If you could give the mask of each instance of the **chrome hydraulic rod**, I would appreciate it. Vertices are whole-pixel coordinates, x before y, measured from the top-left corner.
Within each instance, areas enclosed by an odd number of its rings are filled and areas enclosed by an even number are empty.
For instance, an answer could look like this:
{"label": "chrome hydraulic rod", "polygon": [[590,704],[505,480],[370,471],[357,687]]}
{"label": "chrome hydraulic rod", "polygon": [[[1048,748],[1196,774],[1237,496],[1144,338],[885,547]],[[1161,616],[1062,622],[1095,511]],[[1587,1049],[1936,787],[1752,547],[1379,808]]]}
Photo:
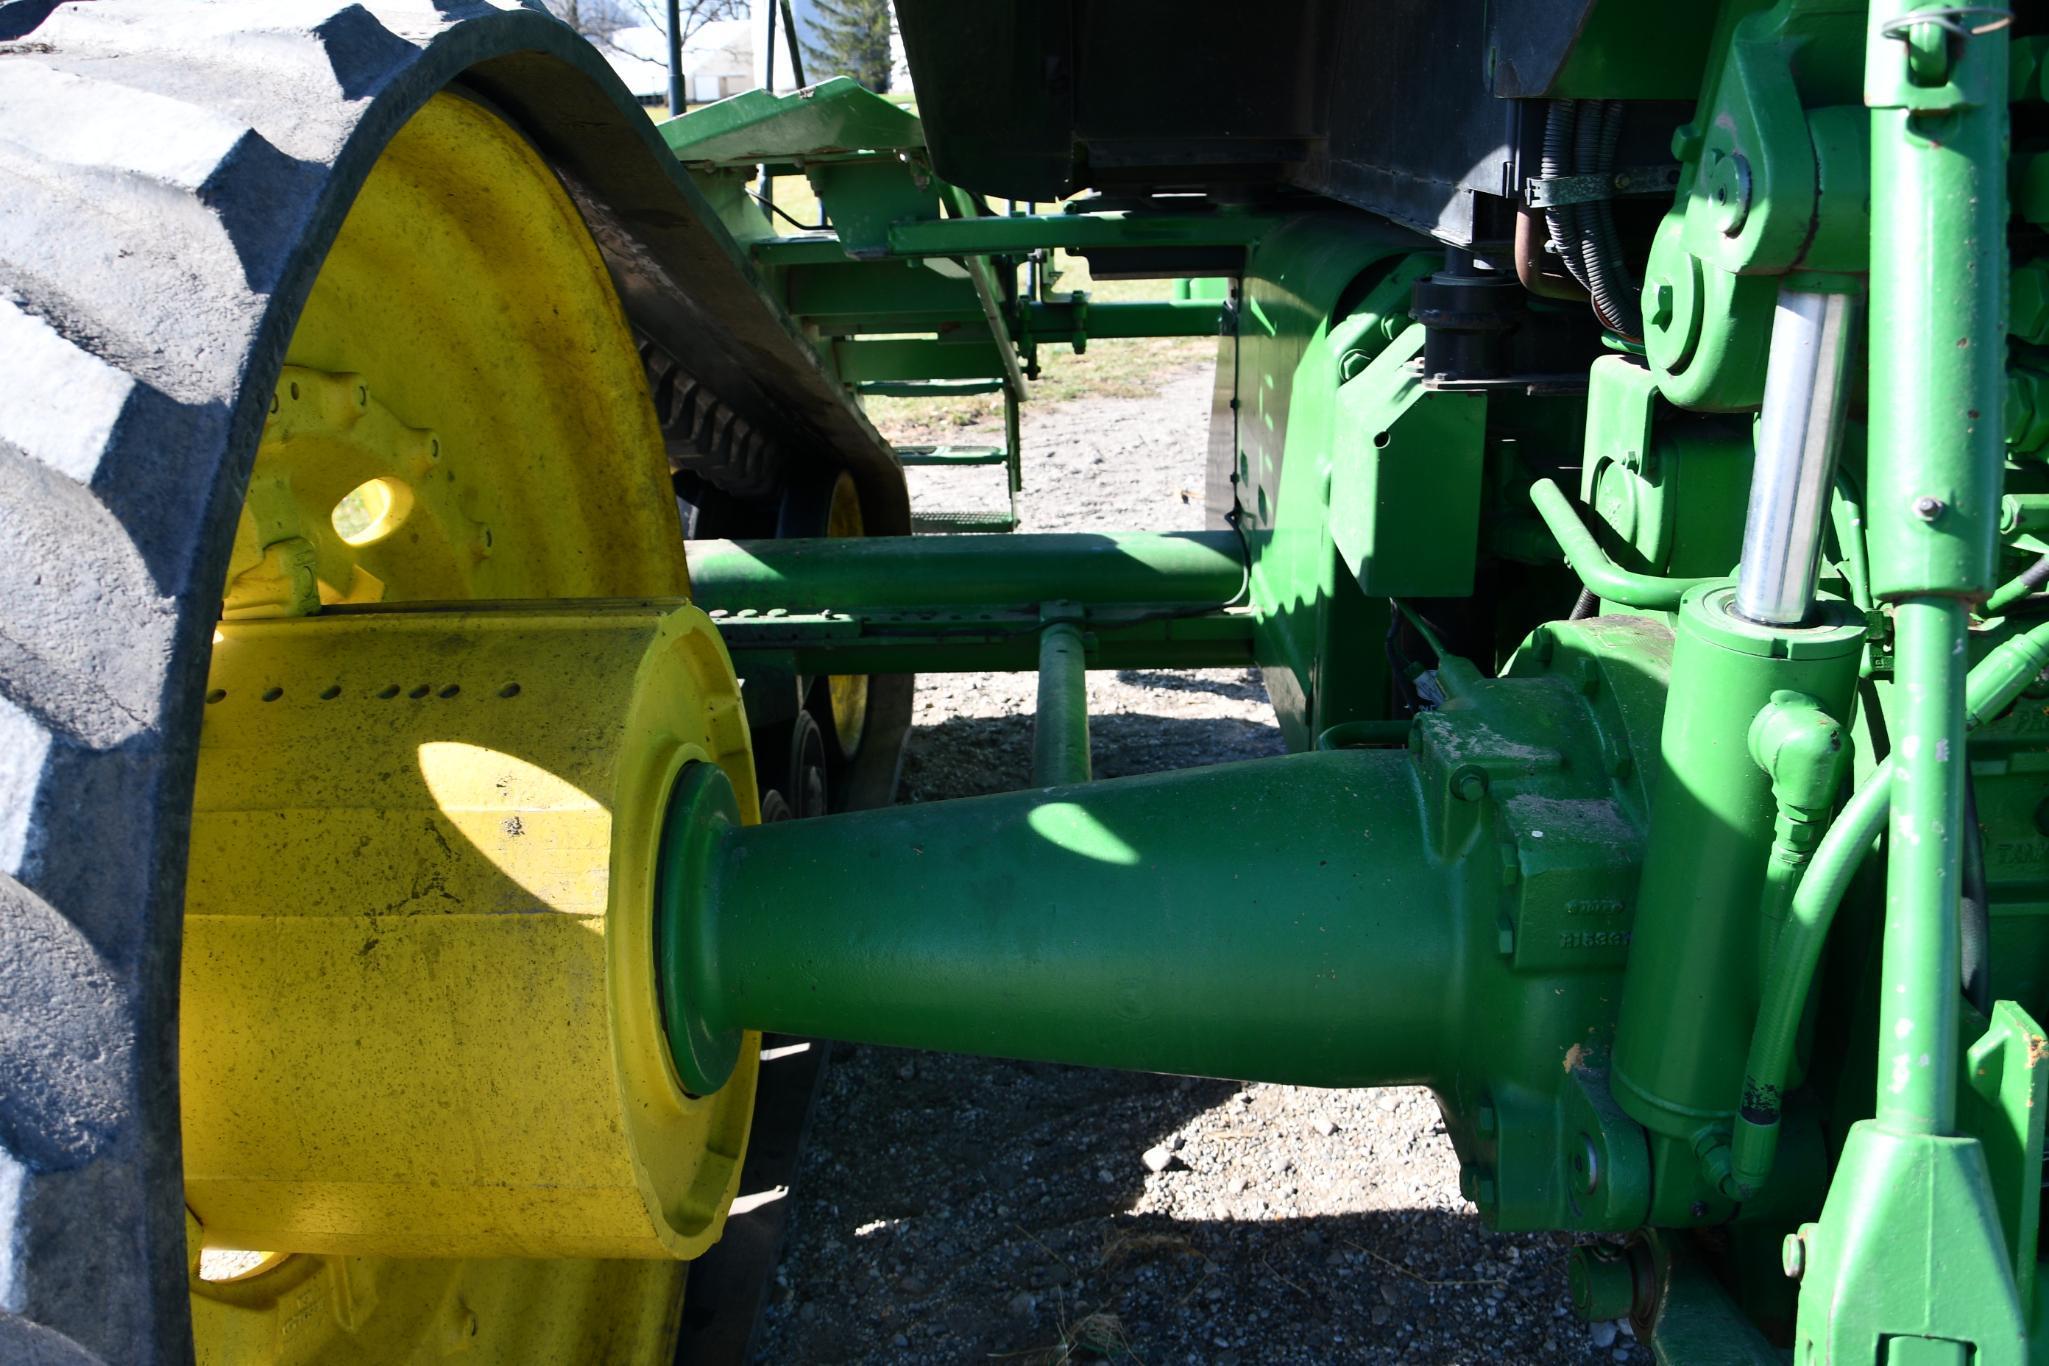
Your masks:
{"label": "chrome hydraulic rod", "polygon": [[1842,428],[1846,369],[1857,301],[1849,294],[1786,290],[1779,295],[1773,325],[1764,398],[1756,436],[1756,454],[1734,606],[1742,617],[1765,625],[1803,625],[1813,609],[1819,548]]}

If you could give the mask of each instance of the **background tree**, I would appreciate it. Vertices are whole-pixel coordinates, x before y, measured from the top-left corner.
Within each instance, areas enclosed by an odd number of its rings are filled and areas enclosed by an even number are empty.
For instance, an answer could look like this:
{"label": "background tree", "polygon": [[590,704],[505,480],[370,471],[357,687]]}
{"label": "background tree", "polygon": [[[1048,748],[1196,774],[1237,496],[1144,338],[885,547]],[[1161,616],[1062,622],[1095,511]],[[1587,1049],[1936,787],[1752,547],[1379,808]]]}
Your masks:
{"label": "background tree", "polygon": [[[647,26],[665,33],[667,22],[666,0],[545,0],[550,11],[599,49],[659,65],[658,60],[620,46],[615,36],[623,30]],[[695,32],[708,22],[747,16],[747,0],[681,0],[678,7],[680,42],[687,45]]]}
{"label": "background tree", "polygon": [[879,94],[890,90],[893,62],[891,39],[895,28],[889,0],[817,0],[814,24],[815,41],[805,43],[807,78],[814,83],[832,75],[848,75]]}

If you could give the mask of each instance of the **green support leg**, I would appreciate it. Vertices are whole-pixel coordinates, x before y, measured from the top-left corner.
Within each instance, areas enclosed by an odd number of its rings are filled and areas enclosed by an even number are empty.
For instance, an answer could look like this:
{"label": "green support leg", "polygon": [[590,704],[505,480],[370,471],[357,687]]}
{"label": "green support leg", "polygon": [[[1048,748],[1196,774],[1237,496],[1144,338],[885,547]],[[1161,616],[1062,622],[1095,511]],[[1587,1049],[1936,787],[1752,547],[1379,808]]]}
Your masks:
{"label": "green support leg", "polygon": [[1035,719],[1033,781],[1040,788],[1088,782],[1091,776],[1090,736],[1086,684],[1086,653],[1082,631],[1076,622],[1062,620],[1047,624],[1040,637],[1037,710]]}
{"label": "green support leg", "polygon": [[1877,1114],[1848,1132],[1821,1216],[1788,1244],[1787,1269],[1802,1277],[1794,1356],[1798,1361],[2017,1364],[2028,1359],[2026,1316],[1982,1144],[1956,1134],[1959,857],[1962,843],[1967,606],[1993,589],[2002,473],[2003,337],[2007,28],[1995,23],[1960,29],[1943,14],[1916,21],[1919,5],[1873,0],[1867,52],[1866,103],[1872,108],[1871,394],[1869,473],[1873,593],[1895,605],[1898,710],[1893,725],[1892,815],[1878,1028]]}

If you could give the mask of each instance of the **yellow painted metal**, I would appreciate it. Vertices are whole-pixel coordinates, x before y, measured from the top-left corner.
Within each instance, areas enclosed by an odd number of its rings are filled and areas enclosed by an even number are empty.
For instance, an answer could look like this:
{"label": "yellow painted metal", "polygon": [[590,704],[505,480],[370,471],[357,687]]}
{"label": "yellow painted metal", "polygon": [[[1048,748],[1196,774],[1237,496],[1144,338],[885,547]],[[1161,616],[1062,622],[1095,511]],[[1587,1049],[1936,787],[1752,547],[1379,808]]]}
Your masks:
{"label": "yellow painted metal", "polygon": [[[867,717],[868,679],[866,675],[830,675],[827,680],[829,701],[836,741],[844,757],[852,757],[859,749]],[[843,470],[835,480],[828,511],[826,537],[859,538],[865,531],[858,492],[851,475]]]}
{"label": "yellow painted metal", "polygon": [[688,1099],[668,1063],[653,983],[652,877],[667,789],[683,762],[715,761],[737,782],[751,782],[746,723],[724,648],[706,616],[688,605],[534,605],[226,623],[214,648],[191,846],[181,1019],[187,1201],[211,1245],[408,1256],[692,1256],[711,1242],[738,1173],[752,1086]]}
{"label": "yellow painted metal", "polygon": [[[394,137],[351,209],[296,327],[232,553],[202,744],[180,1032],[196,1338],[201,1361],[659,1360],[672,1349],[686,1257],[717,1234],[751,1111],[752,1072],[711,1099],[682,1098],[653,1028],[644,907],[659,794],[674,766],[700,751],[752,789],[729,663],[700,615],[675,610],[689,587],[662,445],[626,321],[590,236],[552,172],[513,129],[473,102],[437,95]],[[593,598],[665,599],[661,607],[532,607],[507,614],[311,613],[334,604]]]}
{"label": "yellow painted metal", "polygon": [[[320,602],[688,594],[683,548],[660,435],[630,332],[595,244],[551,171],[512,129],[476,104],[444,94],[433,98],[394,138],[368,178],[323,266],[295,332],[254,467],[229,571],[224,614],[228,619],[309,612]],[[333,521],[337,507],[371,480],[402,500],[406,511],[381,533],[351,545]]]}

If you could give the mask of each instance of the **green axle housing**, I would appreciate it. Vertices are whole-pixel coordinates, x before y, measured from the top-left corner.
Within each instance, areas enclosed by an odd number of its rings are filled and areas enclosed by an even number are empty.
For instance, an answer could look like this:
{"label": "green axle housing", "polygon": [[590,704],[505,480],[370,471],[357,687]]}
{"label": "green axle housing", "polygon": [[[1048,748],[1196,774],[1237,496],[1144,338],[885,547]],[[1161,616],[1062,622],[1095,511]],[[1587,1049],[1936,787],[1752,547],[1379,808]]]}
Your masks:
{"label": "green axle housing", "polygon": [[[1604,1067],[1634,921],[1672,635],[1656,619],[1620,615],[1546,627],[1495,680],[1450,657],[1438,671],[1449,698],[1409,728],[1406,747],[1323,751],[1196,770],[845,815],[831,820],[742,827],[725,780],[707,764],[685,771],[672,795],[657,895],[661,989],[673,1058],[691,1091],[715,1090],[732,1067],[745,1029],[1085,1064],[1329,1086],[1426,1084],[1444,1096],[1473,1199],[1503,1228],[1634,1229],[1648,1213],[1653,1185],[1646,1135],[1609,1099]],[[1734,1096],[1747,1030],[1723,1041]]]}

